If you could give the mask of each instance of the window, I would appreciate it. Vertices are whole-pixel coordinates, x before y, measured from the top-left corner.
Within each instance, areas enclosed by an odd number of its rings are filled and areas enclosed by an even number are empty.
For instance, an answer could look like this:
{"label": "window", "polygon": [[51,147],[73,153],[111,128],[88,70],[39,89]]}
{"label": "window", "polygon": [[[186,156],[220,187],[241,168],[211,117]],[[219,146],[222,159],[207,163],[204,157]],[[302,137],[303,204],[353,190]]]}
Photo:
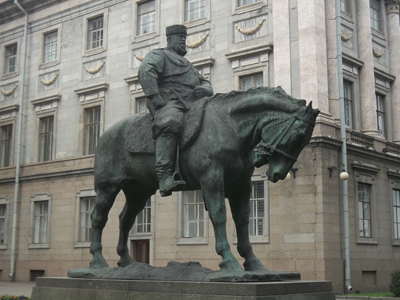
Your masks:
{"label": "window", "polygon": [[351,5],[350,7],[351,2],[350,1],[352,0],[341,0],[340,3],[340,7],[341,11],[346,13],[351,14]]}
{"label": "window", "polygon": [[82,242],[87,242],[91,241],[92,232],[91,219],[90,215],[94,207],[94,205],[95,197],[86,197],[80,199],[80,224],[79,241]]}
{"label": "window", "polygon": [[239,1],[238,5],[241,6],[242,6],[258,2],[259,1],[261,0],[239,0]]}
{"label": "window", "polygon": [[87,38],[88,36],[87,46],[87,50],[93,49],[95,48],[102,47],[103,45],[103,24],[104,24],[103,20],[103,16],[102,16],[94,18],[88,20],[88,33]]}
{"label": "window", "polygon": [[48,62],[53,61],[57,59],[57,43],[58,33],[59,32],[55,31],[54,32],[48,33],[44,35],[44,53],[43,62]]}
{"label": "window", "polygon": [[400,190],[396,189],[393,189],[393,209],[394,235],[394,239],[400,239]]}
{"label": "window", "polygon": [[385,136],[385,118],[384,99],[386,97],[376,94],[376,100],[377,112],[376,110],[377,116],[377,128],[380,136]]}
{"label": "window", "polygon": [[85,118],[84,122],[85,132],[85,139],[84,146],[85,144],[84,153],[86,155],[94,154],[95,148],[97,145],[98,140],[100,135],[100,106],[96,106],[91,108],[85,109]]}
{"label": "window", "polygon": [[256,181],[252,183],[252,193],[250,201],[249,229],[250,236],[260,236],[264,235],[264,223],[265,211],[264,204],[265,206],[264,195],[264,181]]}
{"label": "window", "polygon": [[156,31],[155,30],[155,1],[153,0],[154,1],[149,1],[138,5],[138,35],[141,35]]}
{"label": "window", "polygon": [[186,238],[204,237],[204,219],[205,211],[204,207],[203,196],[201,190],[195,191],[187,191],[183,192],[183,231],[182,236]]}
{"label": "window", "polygon": [[47,161],[52,159],[53,145],[53,136],[54,120],[54,116],[44,118],[40,119],[40,124],[39,145],[39,161],[44,162],[42,161]]}
{"label": "window", "polygon": [[0,245],[4,245],[5,244],[6,232],[6,211],[7,207],[6,204],[0,204]]}
{"label": "window", "polygon": [[5,47],[5,65],[4,74],[6,74],[16,72],[16,68],[17,48],[17,44],[15,44]]}
{"label": "window", "polygon": [[370,10],[371,28],[372,28],[376,30],[381,31],[381,5],[380,0],[370,0]]}
{"label": "window", "polygon": [[352,127],[352,84],[348,82],[344,82],[344,97],[345,121],[345,125]]}
{"label": "window", "polygon": [[47,201],[38,201],[34,203],[34,224],[33,243],[36,244],[44,244],[48,242],[48,230],[49,202]]}
{"label": "window", "polygon": [[1,129],[1,136],[0,159],[1,159],[0,163],[0,167],[6,167],[11,165],[12,145],[12,125],[8,125],[6,126],[2,126]]}
{"label": "window", "polygon": [[187,0],[186,3],[186,21],[189,21],[202,18],[205,17],[205,0]]}
{"label": "window", "polygon": [[142,97],[144,98],[137,98],[136,101],[136,113],[140,113],[149,112],[149,111],[147,107],[146,98]]}
{"label": "window", "polygon": [[260,74],[256,74],[240,77],[240,90],[244,90],[245,91],[251,88],[260,87],[264,86],[263,85],[263,75],[261,72]]}
{"label": "window", "polygon": [[146,203],[146,204],[144,208],[136,217],[136,219],[134,225],[132,229],[132,233],[150,233],[151,231],[151,198],[149,198]]}
{"label": "window", "polygon": [[372,237],[371,226],[371,212],[370,189],[370,185],[368,184],[358,182],[358,207],[359,229],[359,237],[365,237],[367,238]]}

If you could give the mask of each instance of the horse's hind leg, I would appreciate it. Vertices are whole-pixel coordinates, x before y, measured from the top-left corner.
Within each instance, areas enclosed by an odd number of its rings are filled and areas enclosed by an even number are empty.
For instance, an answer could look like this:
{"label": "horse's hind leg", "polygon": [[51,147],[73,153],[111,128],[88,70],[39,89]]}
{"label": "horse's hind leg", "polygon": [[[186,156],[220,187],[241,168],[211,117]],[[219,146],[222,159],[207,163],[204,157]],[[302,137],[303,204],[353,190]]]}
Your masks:
{"label": "horse's hind leg", "polygon": [[236,228],[238,241],[237,244],[237,248],[239,253],[245,260],[244,264],[243,264],[246,271],[261,271],[266,269],[259,260],[254,253],[249,239],[249,225],[250,199],[252,188],[251,179],[247,183],[241,186],[230,189],[228,196],[232,213]]}
{"label": "horse's hind leg", "polygon": [[156,190],[147,187],[136,182],[130,182],[123,188],[126,198],[126,202],[124,207],[119,217],[120,221],[120,229],[119,240],[117,248],[117,252],[120,257],[120,261],[118,263],[118,267],[125,267],[131,264],[133,261],[130,255],[127,243],[130,231],[133,225],[137,215],[142,211],[145,206],[148,199],[150,197],[154,194]]}
{"label": "horse's hind leg", "polygon": [[221,176],[216,176],[204,181],[202,187],[204,198],[209,215],[213,225],[216,243],[216,251],[223,259],[219,265],[221,270],[238,271],[244,271],[236,259],[231,252],[229,243],[227,239],[226,228],[226,211],[223,180],[219,180],[218,178],[223,178],[222,174]]}
{"label": "horse's hind leg", "polygon": [[102,255],[102,246],[101,242],[102,234],[103,230],[108,219],[108,214],[112,206],[119,191],[117,187],[109,187],[98,187],[96,190],[95,204],[92,214],[91,212],[92,230],[92,238],[91,242],[90,251],[93,255],[93,259],[90,263],[90,268],[104,268],[109,266]]}

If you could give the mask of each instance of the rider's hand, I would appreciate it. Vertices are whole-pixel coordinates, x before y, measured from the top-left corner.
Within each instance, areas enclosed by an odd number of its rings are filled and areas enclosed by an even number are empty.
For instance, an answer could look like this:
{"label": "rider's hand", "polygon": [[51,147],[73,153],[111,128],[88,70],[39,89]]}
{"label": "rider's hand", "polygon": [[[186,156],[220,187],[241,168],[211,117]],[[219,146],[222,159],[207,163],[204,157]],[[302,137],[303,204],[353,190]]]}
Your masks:
{"label": "rider's hand", "polygon": [[206,88],[202,87],[204,86],[198,85],[200,86],[196,86],[194,90],[194,93],[197,99],[199,99],[207,96],[211,96],[210,93],[210,91]]}
{"label": "rider's hand", "polygon": [[166,104],[164,99],[158,94],[154,95],[153,95],[150,100],[151,101],[154,108],[155,109],[157,110],[165,106]]}

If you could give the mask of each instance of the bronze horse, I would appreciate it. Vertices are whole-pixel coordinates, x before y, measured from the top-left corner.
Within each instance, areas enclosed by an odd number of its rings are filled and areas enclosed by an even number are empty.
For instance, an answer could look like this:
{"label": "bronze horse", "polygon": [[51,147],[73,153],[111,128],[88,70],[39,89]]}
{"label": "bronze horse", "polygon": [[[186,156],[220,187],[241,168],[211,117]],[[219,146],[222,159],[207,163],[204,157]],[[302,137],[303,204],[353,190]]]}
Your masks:
{"label": "bronze horse", "polygon": [[[206,108],[202,125],[197,140],[180,154],[180,170],[189,190],[202,189],[206,208],[214,228],[216,243],[216,251],[222,258],[220,269],[235,271],[244,271],[232,253],[227,239],[225,198],[228,198],[237,232],[237,248],[240,255],[245,259],[244,266],[245,271],[258,271],[266,269],[253,252],[249,239],[248,225],[249,221],[249,201],[252,188],[251,179],[254,168],[269,163],[267,174],[270,181],[275,182],[285,178],[301,151],[310,140],[319,110],[313,109],[311,103],[307,106],[305,100],[298,100],[288,95],[279,87],[277,88],[258,88],[243,92],[234,91],[227,94],[215,94]],[[126,197],[126,203],[120,215],[120,228],[117,252],[120,257],[119,266],[124,267],[134,262],[129,255],[127,244],[129,232],[133,225],[137,215],[144,207],[147,199],[154,194],[158,188],[158,182],[154,170],[155,156],[150,154],[131,153],[124,148],[127,137],[127,127],[138,121],[133,115],[111,126],[101,137],[97,146],[95,157],[95,182],[96,196],[94,209],[91,215],[92,221],[92,238],[90,250],[94,257],[90,264],[90,268],[102,268],[108,266],[102,254],[101,237],[108,218],[108,214],[118,193],[122,189]],[[253,149],[257,146],[256,156]]]}

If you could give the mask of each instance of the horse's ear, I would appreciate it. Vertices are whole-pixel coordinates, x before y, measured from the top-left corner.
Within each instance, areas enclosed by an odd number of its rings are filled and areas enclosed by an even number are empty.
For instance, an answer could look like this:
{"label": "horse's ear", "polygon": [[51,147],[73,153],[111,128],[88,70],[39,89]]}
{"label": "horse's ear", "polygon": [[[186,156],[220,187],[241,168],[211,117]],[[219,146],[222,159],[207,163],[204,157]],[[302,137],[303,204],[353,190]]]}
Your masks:
{"label": "horse's ear", "polygon": [[312,112],[312,113],[315,117],[319,115],[318,114],[320,113],[320,110],[318,109],[313,109],[312,106],[312,101],[310,101],[309,105],[307,107],[306,112],[308,113]]}

